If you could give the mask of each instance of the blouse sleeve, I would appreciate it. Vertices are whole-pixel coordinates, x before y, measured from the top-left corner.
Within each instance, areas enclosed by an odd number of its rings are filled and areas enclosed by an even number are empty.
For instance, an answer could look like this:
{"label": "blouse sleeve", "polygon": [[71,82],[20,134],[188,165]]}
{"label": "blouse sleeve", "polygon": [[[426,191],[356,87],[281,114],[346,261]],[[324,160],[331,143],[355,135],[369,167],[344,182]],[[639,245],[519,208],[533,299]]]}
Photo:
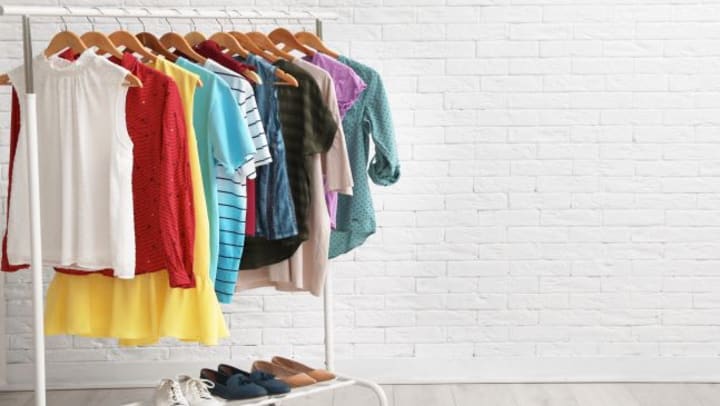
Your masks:
{"label": "blouse sleeve", "polygon": [[394,129],[390,108],[385,89],[379,76],[375,73],[373,80],[375,81],[374,86],[369,86],[366,90],[369,101],[364,114],[366,123],[375,147],[375,154],[369,163],[368,174],[375,184],[386,186],[394,184],[399,179],[400,173],[399,159],[396,145]]}
{"label": "blouse sleeve", "polygon": [[247,176],[254,177],[255,166],[254,161],[255,149],[249,132],[247,123],[229,87],[223,83],[218,82],[212,96],[209,112],[208,131],[213,148],[213,152],[216,160],[225,169],[227,176],[233,176],[234,171],[240,170]]}
{"label": "blouse sleeve", "polygon": [[170,285],[176,287],[190,288],[195,286],[193,267],[193,261],[195,230],[195,224],[192,195],[192,191],[186,133],[186,126],[179,92],[175,84],[170,81],[166,89],[166,97],[163,116],[162,151],[160,168],[161,190],[160,218],[163,228],[162,239],[168,270]]}

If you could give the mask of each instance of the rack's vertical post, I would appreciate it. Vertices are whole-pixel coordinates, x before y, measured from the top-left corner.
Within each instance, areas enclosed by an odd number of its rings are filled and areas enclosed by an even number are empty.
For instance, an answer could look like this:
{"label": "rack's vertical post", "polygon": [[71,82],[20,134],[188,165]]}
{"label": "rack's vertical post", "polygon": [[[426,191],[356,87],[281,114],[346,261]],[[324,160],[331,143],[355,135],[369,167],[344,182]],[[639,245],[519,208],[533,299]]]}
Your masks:
{"label": "rack's vertical post", "polygon": [[34,89],[32,43],[30,17],[23,14],[22,21],[23,35],[24,67],[26,83],[25,100],[26,109],[25,136],[28,144],[27,155],[29,180],[31,253],[33,320],[34,334],[35,378],[35,406],[46,406],[45,348],[44,337],[42,255],[42,246],[40,213],[38,154],[37,131],[37,114],[36,97]]}
{"label": "rack's vertical post", "polygon": [[[333,312],[332,281],[330,272],[326,272],[326,276],[325,285],[323,291],[324,322],[325,348],[325,361],[326,369],[331,371],[334,370],[334,335]],[[318,37],[322,38],[323,34],[323,23],[321,19],[317,18],[315,20],[315,30]]]}

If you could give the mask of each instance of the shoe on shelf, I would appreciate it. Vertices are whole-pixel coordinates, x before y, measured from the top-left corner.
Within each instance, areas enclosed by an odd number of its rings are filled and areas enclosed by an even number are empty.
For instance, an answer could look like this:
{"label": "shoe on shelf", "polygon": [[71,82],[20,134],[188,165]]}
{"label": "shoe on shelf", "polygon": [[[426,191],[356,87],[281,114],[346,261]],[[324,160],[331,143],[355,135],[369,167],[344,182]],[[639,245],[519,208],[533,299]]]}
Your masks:
{"label": "shoe on shelf", "polygon": [[296,388],[311,385],[317,383],[317,381],[307,374],[290,370],[282,366],[265,361],[255,361],[252,366],[252,372],[259,371],[273,375],[278,379],[285,382],[292,388]]}
{"label": "shoe on shelf", "polygon": [[177,379],[183,394],[187,400],[190,406],[219,406],[222,404],[212,396],[209,389],[214,387],[214,383],[211,380],[194,378],[187,375],[179,375]]}
{"label": "shoe on shelf", "polygon": [[278,356],[272,357],[272,363],[293,371],[300,373],[305,373],[317,381],[320,382],[330,381],[335,379],[336,375],[324,369],[315,369],[296,361],[286,358]]}
{"label": "shoe on shelf", "polygon": [[153,401],[154,406],[190,406],[189,401],[185,398],[178,382],[171,379],[163,379],[155,390]]}
{"label": "shoe on shelf", "polygon": [[269,373],[257,370],[250,373],[229,365],[223,364],[218,365],[218,372],[228,376],[239,375],[266,389],[269,395],[273,396],[282,395],[290,392],[291,390],[290,386],[285,382],[275,378],[275,376]]}
{"label": "shoe on shelf", "polygon": [[210,388],[210,392],[214,395],[227,400],[240,400],[249,399],[267,396],[268,394],[266,389],[258,385],[241,375],[237,375],[229,376],[211,369],[201,369],[200,378],[212,382],[214,385]]}

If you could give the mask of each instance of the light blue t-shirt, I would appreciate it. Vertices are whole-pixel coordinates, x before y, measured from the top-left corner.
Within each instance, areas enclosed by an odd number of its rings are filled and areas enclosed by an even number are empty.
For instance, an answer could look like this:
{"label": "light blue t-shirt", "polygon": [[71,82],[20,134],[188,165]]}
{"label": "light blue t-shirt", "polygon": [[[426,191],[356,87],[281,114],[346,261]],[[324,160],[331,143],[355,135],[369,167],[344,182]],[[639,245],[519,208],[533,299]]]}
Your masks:
{"label": "light blue t-shirt", "polygon": [[215,292],[218,299],[221,303],[231,303],[235,290],[240,262],[244,247],[247,211],[247,200],[246,179],[252,179],[256,177],[256,166],[268,165],[272,161],[266,137],[256,103],[252,85],[241,76],[208,58],[204,67],[222,78],[229,86],[242,115],[242,120],[249,131],[244,134],[237,134],[241,138],[238,142],[246,143],[245,138],[250,137],[255,149],[254,160],[243,166],[242,171],[238,171],[231,177],[224,176],[222,172],[223,168],[218,167],[217,182],[219,209],[219,251],[215,284]]}
{"label": "light blue t-shirt", "polygon": [[255,149],[248,131],[248,127],[229,86],[214,73],[191,62],[184,58],[179,57],[176,64],[199,76],[204,85],[195,91],[193,117],[208,214],[210,241],[210,279],[215,283],[219,251],[219,205],[216,175],[219,173],[231,178],[245,165],[253,161]]}

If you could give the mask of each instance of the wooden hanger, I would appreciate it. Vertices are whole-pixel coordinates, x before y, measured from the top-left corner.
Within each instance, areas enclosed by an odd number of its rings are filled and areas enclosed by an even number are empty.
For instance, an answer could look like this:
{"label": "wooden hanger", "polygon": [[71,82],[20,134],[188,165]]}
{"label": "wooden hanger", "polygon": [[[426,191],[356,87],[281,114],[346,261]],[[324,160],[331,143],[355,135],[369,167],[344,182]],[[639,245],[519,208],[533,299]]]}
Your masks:
{"label": "wooden hanger", "polygon": [[339,58],[340,54],[327,47],[320,37],[310,32],[303,31],[295,34],[295,38],[301,43],[308,46],[313,48],[318,51],[337,59]]}
{"label": "wooden hanger", "polygon": [[[235,31],[228,33],[232,36],[247,49],[254,54],[262,57],[269,62],[272,63],[278,60],[279,58],[272,54],[259,48],[248,36],[243,33]],[[297,79],[280,68],[276,68],[275,72],[275,76],[283,82],[275,83],[278,85],[287,85],[295,87],[299,86]]]}
{"label": "wooden hanger", "polygon": [[197,31],[192,31],[184,36],[185,40],[192,46],[195,46],[200,43],[206,40],[205,35]]}
{"label": "wooden hanger", "polygon": [[217,43],[217,44],[235,54],[239,55],[244,58],[248,57],[249,53],[238,41],[235,37],[226,32],[218,32],[213,34],[209,39]]}
{"label": "wooden hanger", "polygon": [[90,47],[94,46],[98,48],[98,53],[107,53],[117,58],[122,59],[122,53],[108,37],[104,34],[100,32],[94,31],[84,33],[81,37],[80,37],[85,44]]}
{"label": "wooden hanger", "polygon": [[9,74],[0,74],[0,86],[10,85],[12,84],[8,75]]}
{"label": "wooden hanger", "polygon": [[204,64],[208,58],[206,58],[196,52],[184,37],[174,32],[168,32],[161,37],[160,41],[166,48],[170,49],[174,48],[195,62]]}
{"label": "wooden hanger", "polygon": [[136,35],[136,37],[142,45],[154,51],[159,55],[161,55],[172,62],[174,62],[179,58],[174,54],[167,49],[160,41],[155,35],[149,32],[143,32]]}
{"label": "wooden hanger", "polygon": [[276,77],[283,82],[276,82],[276,85],[286,85],[294,87],[299,87],[299,84],[296,78],[290,74],[279,68],[276,68],[275,73]]}
{"label": "wooden hanger", "polygon": [[[149,32],[143,32],[136,35],[139,41],[146,47],[158,53],[162,57],[174,63],[178,58],[178,56],[169,51],[160,41],[155,35]],[[198,77],[197,87],[202,87],[203,85],[202,81]]]}
{"label": "wooden hanger", "polygon": [[300,43],[292,33],[288,30],[284,28],[280,27],[272,31],[268,36],[269,39],[276,44],[281,44],[285,45],[284,50],[296,50],[308,56],[314,56],[316,52]]}
{"label": "wooden hanger", "polygon": [[126,78],[127,84],[131,87],[137,87],[142,88],[143,84],[141,80],[136,76],[131,73],[127,73]]}
{"label": "wooden hanger", "polygon": [[70,31],[66,30],[55,35],[51,40],[43,54],[47,57],[54,55],[66,49],[70,48],[74,53],[79,54],[86,50],[88,47],[78,35]]}
{"label": "wooden hanger", "polygon": [[260,32],[255,31],[247,33],[247,36],[261,49],[269,52],[279,57],[289,61],[295,58],[294,56],[279,49],[275,45],[266,35]]}
{"label": "wooden hanger", "polygon": [[[239,55],[246,59],[249,54],[248,51],[244,49],[236,39],[231,35],[225,32],[217,32],[210,37],[210,40],[216,42],[219,46],[228,50],[232,55]],[[248,80],[257,84],[262,84],[262,79],[255,71],[247,70],[242,73]]]}
{"label": "wooden hanger", "polygon": [[[100,32],[94,31],[94,23],[91,31],[84,34],[79,37],[83,43],[90,47],[97,47],[99,53],[104,52],[122,60],[123,54],[110,39],[108,36]],[[131,87],[143,87],[142,81],[137,77],[131,73],[128,73],[125,78],[127,84]]]}
{"label": "wooden hanger", "polygon": [[228,33],[233,36],[242,46],[250,52],[259,56],[271,63],[275,62],[280,58],[258,47],[246,34],[236,31],[232,31]]}
{"label": "wooden hanger", "polygon": [[124,46],[128,50],[141,56],[147,61],[156,61],[157,56],[148,51],[139,40],[128,31],[120,30],[111,34],[109,38],[113,43],[119,46]]}
{"label": "wooden hanger", "polygon": [[[185,35],[184,37],[191,46],[193,47],[202,42],[206,40],[205,35],[198,31],[197,27],[193,18],[189,19],[191,20],[193,31]],[[200,14],[197,8],[193,10],[198,14]]]}

